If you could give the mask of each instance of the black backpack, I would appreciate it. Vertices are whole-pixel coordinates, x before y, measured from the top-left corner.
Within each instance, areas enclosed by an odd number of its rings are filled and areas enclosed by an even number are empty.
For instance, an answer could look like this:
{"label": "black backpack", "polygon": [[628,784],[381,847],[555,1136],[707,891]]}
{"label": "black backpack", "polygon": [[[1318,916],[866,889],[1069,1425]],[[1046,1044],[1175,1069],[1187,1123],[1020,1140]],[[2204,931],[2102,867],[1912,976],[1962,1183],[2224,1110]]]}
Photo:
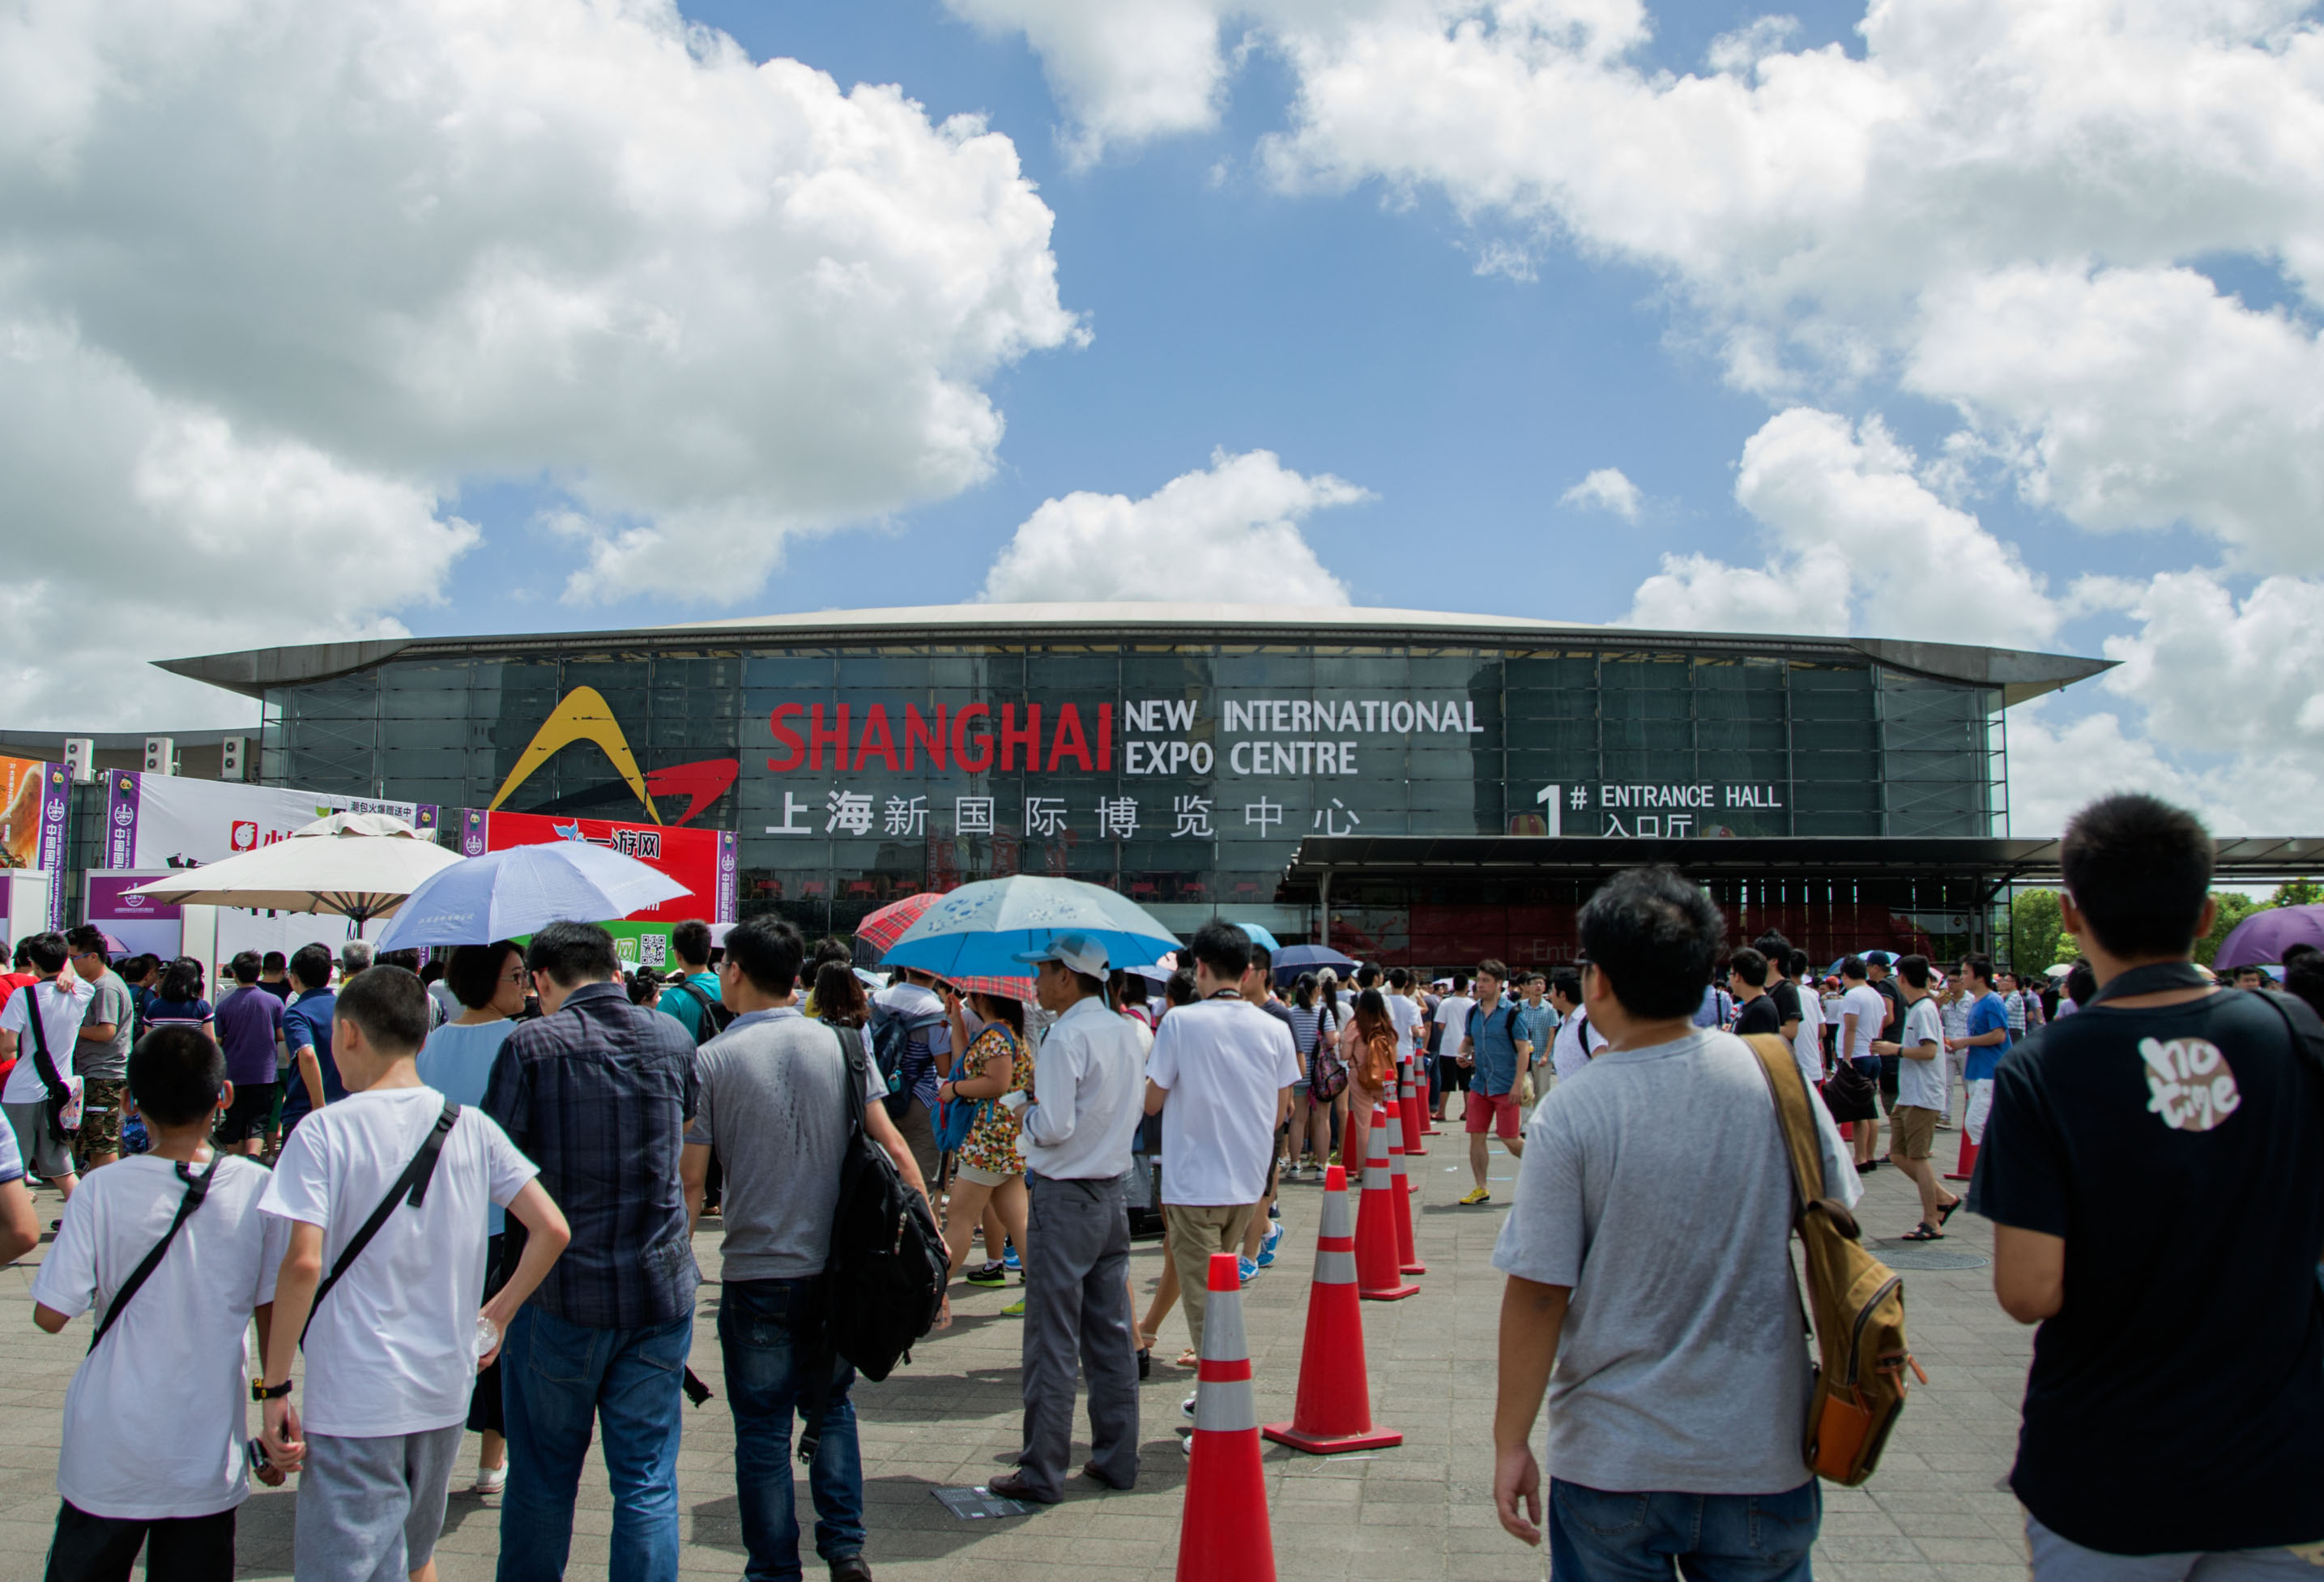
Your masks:
{"label": "black backpack", "polygon": [[927,1048],[928,1031],[945,1023],[945,1016],[910,1015],[883,1007],[875,999],[871,1004],[869,1025],[872,1056],[890,1091],[885,1102],[891,1118],[900,1118],[912,1099],[911,1091],[899,1088],[899,1072],[909,1048],[915,1042]]}
{"label": "black backpack", "polygon": [[714,1000],[699,987],[683,976],[672,986],[687,994],[696,1001],[701,1009],[696,1033],[697,1047],[722,1033],[733,1023],[735,1015],[719,1000]]}
{"label": "black backpack", "polygon": [[[833,1348],[869,1380],[883,1381],[899,1362],[909,1360],[911,1347],[931,1330],[941,1311],[948,1278],[949,1253],[925,1195],[908,1185],[891,1159],[866,1133],[864,1094],[869,1071],[862,1034],[854,1028],[833,1027],[846,1060],[850,1134],[843,1156],[826,1268],[825,1334]],[[800,1445],[803,1460],[811,1454],[815,1430],[812,1426]]]}

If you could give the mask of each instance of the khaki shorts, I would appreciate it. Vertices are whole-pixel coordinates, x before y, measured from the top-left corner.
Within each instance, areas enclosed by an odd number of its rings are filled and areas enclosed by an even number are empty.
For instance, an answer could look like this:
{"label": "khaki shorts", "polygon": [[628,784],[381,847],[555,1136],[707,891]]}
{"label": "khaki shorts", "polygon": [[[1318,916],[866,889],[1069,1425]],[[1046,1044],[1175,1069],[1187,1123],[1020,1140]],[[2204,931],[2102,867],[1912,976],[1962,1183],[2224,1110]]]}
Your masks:
{"label": "khaki shorts", "polygon": [[1931,1157],[1938,1113],[1935,1109],[1909,1105],[1899,1105],[1889,1113],[1893,1154],[1912,1160],[1923,1160]]}
{"label": "khaki shorts", "polygon": [[119,1153],[123,1100],[126,1090],[125,1080],[88,1077],[83,1079],[84,1104],[81,1125],[77,1135],[76,1152],[81,1160],[98,1154]]}

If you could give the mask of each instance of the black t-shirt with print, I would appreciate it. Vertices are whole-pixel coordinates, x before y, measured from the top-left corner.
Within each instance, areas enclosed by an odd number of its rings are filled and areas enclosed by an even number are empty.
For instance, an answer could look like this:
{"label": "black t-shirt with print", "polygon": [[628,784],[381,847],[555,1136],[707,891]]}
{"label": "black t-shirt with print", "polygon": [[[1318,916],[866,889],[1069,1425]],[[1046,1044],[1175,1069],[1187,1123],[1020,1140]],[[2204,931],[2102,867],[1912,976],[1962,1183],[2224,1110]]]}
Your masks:
{"label": "black t-shirt with print", "polygon": [[1740,1007],[1734,1028],[1736,1035],[1742,1035],[1765,1033],[1780,1035],[1783,1019],[1772,994],[1761,994]]}
{"label": "black t-shirt with print", "polygon": [[1772,1030],[1780,1033],[1783,1023],[1800,1020],[1802,1014],[1799,989],[1786,979],[1769,987],[1766,997],[1775,1006],[1777,1020],[1775,1026]]}
{"label": "black t-shirt with print", "polygon": [[1895,1042],[1899,1038],[1904,1011],[1903,1002],[1894,977],[1884,978],[1870,985],[1886,1001],[1886,1015],[1882,1030],[1877,1036],[1886,1041]]}
{"label": "black t-shirt with print", "polygon": [[2031,1513],[2053,1531],[2083,1546],[2123,1555],[2230,1550],[2324,1541],[2324,1320],[2316,1271],[2324,1238],[2324,1076],[2261,997],[2228,991],[2172,1007],[2123,1009],[2099,1004],[2039,1030],[2003,1056],[1969,1206],[1997,1223],[2063,1237],[2064,1306],[2037,1329],[2012,1485]]}

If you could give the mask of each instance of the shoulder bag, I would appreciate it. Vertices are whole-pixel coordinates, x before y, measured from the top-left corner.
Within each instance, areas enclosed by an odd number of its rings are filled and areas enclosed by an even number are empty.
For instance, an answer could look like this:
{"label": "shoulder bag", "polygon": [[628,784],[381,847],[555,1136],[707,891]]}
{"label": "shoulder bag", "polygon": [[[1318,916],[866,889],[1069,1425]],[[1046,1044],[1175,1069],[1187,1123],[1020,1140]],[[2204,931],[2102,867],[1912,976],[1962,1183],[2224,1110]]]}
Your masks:
{"label": "shoulder bag", "polygon": [[1905,1400],[1907,1368],[1925,1384],[1926,1376],[1906,1347],[1901,1278],[1862,1246],[1854,1213],[1837,1200],[1821,1195],[1822,1157],[1811,1095],[1790,1047],[1779,1035],[1758,1034],[1746,1037],[1763,1068],[1784,1138],[1796,1203],[1793,1226],[1803,1246],[1807,1309],[1819,1355],[1803,1446],[1806,1465],[1818,1476],[1848,1487],[1870,1478]]}
{"label": "shoulder bag", "polygon": [[225,1154],[214,1150],[211,1163],[198,1177],[191,1173],[184,1161],[176,1164],[177,1174],[188,1186],[168,1229],[125,1279],[94,1330],[88,1350],[92,1353],[127,1308],[131,1301],[153,1273],[192,1213],[201,1206]]}
{"label": "shoulder bag", "polygon": [[443,1144],[458,1118],[462,1107],[447,1099],[438,1119],[401,1175],[343,1249],[316,1292],[301,1335],[301,1345],[325,1300],[389,1219],[401,1200],[416,1208],[420,1206],[438,1164]]}
{"label": "shoulder bag", "polygon": [[29,1029],[32,1042],[35,1070],[46,1090],[46,1121],[51,1138],[60,1145],[68,1144],[80,1125],[83,1092],[82,1079],[78,1075],[61,1076],[47,1044],[44,1022],[37,995],[38,985],[27,985],[24,989]]}
{"label": "shoulder bag", "polygon": [[[943,1103],[936,1128],[936,1145],[939,1154],[954,1153],[964,1145],[981,1119],[992,1112],[995,1103],[994,1099],[969,1100],[955,1099]],[[1008,1046],[1007,1052],[1014,1061],[1023,1059],[1023,1053],[1004,1025],[997,1024]]]}

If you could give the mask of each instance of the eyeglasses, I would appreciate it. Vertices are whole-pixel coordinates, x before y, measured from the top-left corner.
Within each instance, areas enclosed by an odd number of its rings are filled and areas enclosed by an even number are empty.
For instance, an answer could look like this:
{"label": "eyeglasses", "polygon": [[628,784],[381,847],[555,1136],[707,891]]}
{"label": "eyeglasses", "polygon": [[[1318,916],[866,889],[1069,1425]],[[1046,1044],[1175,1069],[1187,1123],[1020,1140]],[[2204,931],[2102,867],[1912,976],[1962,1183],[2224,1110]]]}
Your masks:
{"label": "eyeglasses", "polygon": [[525,970],[521,969],[504,975],[500,981],[521,985],[529,982],[530,975]]}

